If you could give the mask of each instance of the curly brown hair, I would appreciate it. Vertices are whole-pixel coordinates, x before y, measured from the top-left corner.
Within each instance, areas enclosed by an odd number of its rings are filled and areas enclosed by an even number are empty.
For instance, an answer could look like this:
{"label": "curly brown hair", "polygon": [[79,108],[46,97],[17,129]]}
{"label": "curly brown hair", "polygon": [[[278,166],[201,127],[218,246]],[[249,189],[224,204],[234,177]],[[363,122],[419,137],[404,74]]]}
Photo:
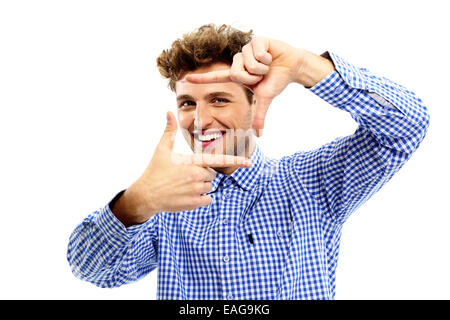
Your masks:
{"label": "curly brown hair", "polygon": [[[184,34],[182,39],[178,39],[172,43],[171,48],[163,51],[157,59],[157,66],[160,73],[163,77],[169,79],[169,88],[175,92],[175,84],[186,72],[193,71],[200,67],[208,66],[214,63],[221,62],[231,65],[233,61],[233,56],[242,50],[242,47],[252,39],[253,31],[245,32],[236,29],[228,25],[217,26],[213,24],[208,24],[203,26],[190,33]],[[244,87],[249,103],[252,103],[253,98],[253,94],[248,88]]]}

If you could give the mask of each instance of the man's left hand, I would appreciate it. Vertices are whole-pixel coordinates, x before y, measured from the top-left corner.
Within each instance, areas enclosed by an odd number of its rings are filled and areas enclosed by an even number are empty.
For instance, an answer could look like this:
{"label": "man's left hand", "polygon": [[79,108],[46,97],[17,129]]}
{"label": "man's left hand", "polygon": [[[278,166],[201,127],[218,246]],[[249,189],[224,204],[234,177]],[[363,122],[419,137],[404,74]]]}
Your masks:
{"label": "man's left hand", "polygon": [[321,78],[334,68],[331,62],[326,59],[315,55],[305,50],[293,47],[288,44],[278,40],[260,37],[255,37],[247,44],[242,48],[241,52],[234,55],[232,64],[230,69],[199,74],[193,74],[187,75],[186,80],[193,83],[209,83],[236,82],[241,84],[252,90],[256,98],[256,108],[253,123],[257,136],[261,136],[267,111],[272,100],[284,90],[289,83],[296,82],[306,86],[312,86],[315,81],[308,72],[313,72],[318,70],[312,70],[310,60],[314,62],[323,62],[327,60],[328,66],[324,74],[324,66],[320,68],[322,72],[316,80]]}

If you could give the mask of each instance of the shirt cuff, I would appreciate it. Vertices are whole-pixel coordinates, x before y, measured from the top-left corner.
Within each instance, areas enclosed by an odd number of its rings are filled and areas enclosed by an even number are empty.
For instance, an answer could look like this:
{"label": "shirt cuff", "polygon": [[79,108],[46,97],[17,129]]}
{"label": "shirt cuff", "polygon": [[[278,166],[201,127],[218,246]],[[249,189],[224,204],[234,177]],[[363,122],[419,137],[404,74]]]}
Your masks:
{"label": "shirt cuff", "polygon": [[110,206],[115,200],[117,200],[124,191],[124,190],[116,195],[109,203],[98,211],[97,211],[95,215],[90,218],[90,222],[95,224],[98,228],[106,237],[110,242],[113,245],[117,248],[122,247],[131,241],[138,232],[142,229],[144,224],[134,225],[127,228],[121,223],[111,211]]}
{"label": "shirt cuff", "polygon": [[327,51],[320,55],[332,61],[338,74],[340,75],[344,82],[353,88],[367,90],[368,88],[367,74],[366,74],[368,70],[364,69],[365,68],[360,68],[348,62],[344,59],[332,52]]}
{"label": "shirt cuff", "polygon": [[320,55],[332,61],[336,69],[335,73],[339,75],[341,79],[347,86],[365,93],[375,100],[379,105],[386,109],[389,109],[401,112],[404,115],[411,115],[407,107],[404,106],[404,96],[410,93],[406,88],[384,77],[378,77],[371,73],[368,69],[358,67],[348,62],[333,52],[327,51]]}
{"label": "shirt cuff", "polygon": [[309,90],[322,99],[332,105],[341,109],[344,109],[345,106],[349,106],[353,100],[361,94],[362,90],[354,88],[348,84],[346,82],[337,71],[331,71],[327,76],[312,87]]}

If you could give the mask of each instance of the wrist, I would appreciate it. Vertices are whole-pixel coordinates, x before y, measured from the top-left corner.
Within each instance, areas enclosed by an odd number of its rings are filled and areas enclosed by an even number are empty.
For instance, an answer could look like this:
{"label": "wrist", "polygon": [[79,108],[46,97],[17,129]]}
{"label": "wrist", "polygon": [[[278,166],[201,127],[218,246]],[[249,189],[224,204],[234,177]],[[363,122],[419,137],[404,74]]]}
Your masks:
{"label": "wrist", "polygon": [[309,89],[322,80],[331,72],[336,70],[332,61],[323,57],[302,49],[299,49],[299,59],[300,61],[298,65],[295,81],[300,84]]}
{"label": "wrist", "polygon": [[134,185],[132,185],[119,197],[111,209],[116,218],[123,223],[125,227],[129,227],[129,226],[143,223],[149,219],[152,216],[158,212],[151,206],[149,201],[143,201],[139,195],[139,193],[134,189]]}

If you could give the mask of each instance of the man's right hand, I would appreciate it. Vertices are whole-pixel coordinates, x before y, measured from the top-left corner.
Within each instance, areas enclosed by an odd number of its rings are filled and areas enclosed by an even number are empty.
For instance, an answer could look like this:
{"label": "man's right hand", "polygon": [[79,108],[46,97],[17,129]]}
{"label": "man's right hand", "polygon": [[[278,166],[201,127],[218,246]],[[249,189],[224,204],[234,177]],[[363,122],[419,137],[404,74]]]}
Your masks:
{"label": "man's right hand", "polygon": [[111,209],[114,214],[126,227],[137,224],[143,223],[158,212],[176,212],[190,210],[210,204],[212,200],[210,195],[205,194],[213,189],[211,182],[216,176],[216,172],[209,167],[225,167],[232,166],[247,167],[251,166],[251,162],[247,158],[225,155],[206,155],[198,154],[186,155],[176,154],[173,149],[177,128],[175,116],[169,111],[167,115],[167,124],[163,135],[157,147],[150,163],[140,178],[127,189]]}

